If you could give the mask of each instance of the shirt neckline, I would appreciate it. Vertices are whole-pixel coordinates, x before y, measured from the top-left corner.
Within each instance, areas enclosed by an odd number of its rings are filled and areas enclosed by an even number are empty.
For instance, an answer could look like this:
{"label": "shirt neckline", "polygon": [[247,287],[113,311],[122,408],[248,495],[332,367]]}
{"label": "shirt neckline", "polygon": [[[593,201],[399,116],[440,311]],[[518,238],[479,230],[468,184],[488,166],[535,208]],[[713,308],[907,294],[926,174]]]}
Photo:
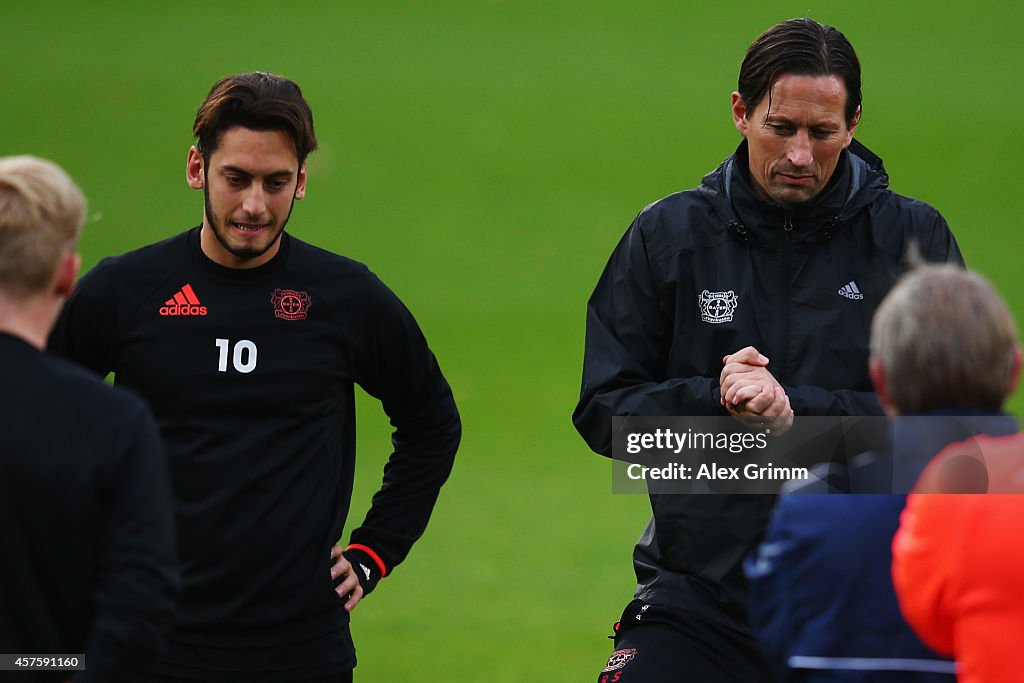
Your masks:
{"label": "shirt neckline", "polygon": [[278,251],[269,261],[253,268],[231,268],[217,263],[208,257],[202,250],[200,236],[202,225],[198,225],[188,232],[187,241],[190,257],[206,271],[222,279],[241,282],[259,280],[279,270],[287,260],[291,241],[290,235],[286,232],[282,232]]}

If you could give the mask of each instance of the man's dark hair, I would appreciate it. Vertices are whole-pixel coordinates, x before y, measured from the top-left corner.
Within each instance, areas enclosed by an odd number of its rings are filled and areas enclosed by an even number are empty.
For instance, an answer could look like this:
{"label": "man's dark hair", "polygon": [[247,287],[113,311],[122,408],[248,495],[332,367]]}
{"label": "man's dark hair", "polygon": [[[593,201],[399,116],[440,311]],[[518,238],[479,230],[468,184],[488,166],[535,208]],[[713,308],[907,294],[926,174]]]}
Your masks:
{"label": "man's dark hair", "polygon": [[769,110],[771,106],[771,88],[781,75],[790,74],[813,76],[837,76],[844,81],[847,93],[845,112],[847,126],[852,125],[856,112],[862,101],[860,64],[854,49],[845,36],[836,29],[808,18],[797,18],[777,24],[760,35],[748,48],[740,69],[737,89],[744,103],[749,118],[760,101],[767,93]]}
{"label": "man's dark hair", "polygon": [[292,140],[300,165],[317,146],[311,109],[303,97],[299,86],[289,79],[265,72],[250,72],[223,77],[216,82],[197,112],[193,129],[199,151],[207,161],[219,144],[221,135],[235,125],[258,131],[279,130],[285,132]]}

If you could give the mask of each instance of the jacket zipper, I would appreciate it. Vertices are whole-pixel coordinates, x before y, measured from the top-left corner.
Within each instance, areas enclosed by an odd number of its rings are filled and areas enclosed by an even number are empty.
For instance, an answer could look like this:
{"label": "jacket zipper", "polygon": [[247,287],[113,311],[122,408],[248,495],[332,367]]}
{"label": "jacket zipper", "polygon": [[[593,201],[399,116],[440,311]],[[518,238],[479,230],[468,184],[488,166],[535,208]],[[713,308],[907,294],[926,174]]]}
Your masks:
{"label": "jacket zipper", "polygon": [[784,313],[782,339],[778,349],[782,355],[780,371],[775,375],[776,379],[780,384],[788,381],[788,360],[791,304],[790,300],[791,284],[791,240],[793,225],[791,216],[787,213],[783,224],[784,234],[783,268],[784,284]]}

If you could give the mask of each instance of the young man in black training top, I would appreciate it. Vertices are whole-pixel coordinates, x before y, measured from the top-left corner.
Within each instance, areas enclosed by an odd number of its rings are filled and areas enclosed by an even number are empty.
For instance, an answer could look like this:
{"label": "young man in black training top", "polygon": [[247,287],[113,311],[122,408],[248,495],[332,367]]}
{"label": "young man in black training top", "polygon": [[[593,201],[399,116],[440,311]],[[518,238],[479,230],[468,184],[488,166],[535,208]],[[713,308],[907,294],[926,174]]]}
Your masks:
{"label": "young man in black training top", "polygon": [[27,156],[0,158],[0,437],[0,619],[0,653],[6,655],[84,656],[85,669],[74,671],[76,663],[62,656],[61,671],[44,671],[26,666],[0,678],[25,681],[126,682],[148,681],[161,647],[161,633],[171,617],[178,585],[171,496],[162,446],[153,417],[139,398],[107,386],[90,373],[43,352],[46,338],[75,279],[80,261],[75,249],[85,210],[84,197],[64,171],[51,162]]}
{"label": "young man in black training top", "polygon": [[[867,373],[870,318],[902,271],[909,244],[916,243],[928,261],[963,262],[944,218],[928,204],[891,192],[882,160],[853,139],[861,114],[861,70],[854,48],[840,31],[809,19],[795,19],[772,26],[748,47],[730,107],[734,125],[745,140],[697,189],[672,194],[642,210],[616,248],[588,304],[582,391],[572,420],[593,450],[611,456],[612,416],[752,416],[784,429],[794,416],[882,414]],[[740,563],[761,537],[775,499],[767,495],[651,495],[653,515],[633,554],[638,587],[620,622],[615,651],[597,679],[602,683],[698,680],[750,682],[766,678],[746,615],[746,586]]]}
{"label": "young man in black training top", "polygon": [[[203,225],[153,245],[101,262],[82,279],[64,311],[52,342],[57,350],[145,395],[155,412],[167,444],[176,505],[183,584],[182,599],[161,670],[168,680],[243,681],[348,680],[356,661],[348,627],[350,610],[403,560],[425,528],[440,489],[450,472],[462,429],[452,393],[410,312],[364,265],[306,244],[284,232],[294,202],[306,193],[306,157],[316,146],[311,111],[295,82],[265,73],[246,73],[218,80],[197,113],[186,172],[188,185],[205,193]],[[380,400],[394,427],[394,449],[369,512],[345,549],[335,545],[343,530],[351,496],[355,455],[354,383]]]}

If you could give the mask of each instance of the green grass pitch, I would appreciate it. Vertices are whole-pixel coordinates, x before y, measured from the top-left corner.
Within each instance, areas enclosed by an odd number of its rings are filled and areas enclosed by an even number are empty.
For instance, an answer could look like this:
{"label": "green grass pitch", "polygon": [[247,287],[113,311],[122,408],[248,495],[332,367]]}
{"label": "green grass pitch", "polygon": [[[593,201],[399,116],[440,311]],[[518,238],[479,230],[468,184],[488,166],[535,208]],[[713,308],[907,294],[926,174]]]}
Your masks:
{"label": "green grass pitch", "polygon": [[[453,386],[466,424],[462,452],[427,533],[404,565],[356,610],[353,627],[363,681],[462,681],[592,680],[611,647],[605,636],[631,593],[630,549],[650,510],[644,496],[611,496],[609,466],[578,439],[568,420],[579,388],[585,302],[612,248],[639,208],[664,195],[696,184],[738,141],[727,110],[742,53],[756,34],[776,21],[806,14],[844,29],[863,59],[865,113],[857,137],[885,159],[896,190],[935,204],[952,224],[968,262],[994,280],[1022,321],[1020,239],[1024,199],[1017,178],[1022,149],[1019,29],[1024,23],[1022,4],[985,1],[957,4],[776,2],[702,3],[699,10],[676,2],[583,3],[543,1],[275,3],[254,0],[244,3],[3,2],[0,9],[3,105],[0,109],[0,154],[31,153],[54,159],[70,170],[90,198],[90,219],[81,245],[85,263],[171,235],[201,220],[201,198],[185,185],[184,166],[194,111],[216,77],[241,70],[271,70],[298,80],[313,107],[322,149],[311,158],[308,197],[297,205],[289,229],[302,238],[368,263],[413,309]],[[360,466],[352,517],[358,521],[377,483],[389,443],[386,421],[371,400],[360,403]]]}

